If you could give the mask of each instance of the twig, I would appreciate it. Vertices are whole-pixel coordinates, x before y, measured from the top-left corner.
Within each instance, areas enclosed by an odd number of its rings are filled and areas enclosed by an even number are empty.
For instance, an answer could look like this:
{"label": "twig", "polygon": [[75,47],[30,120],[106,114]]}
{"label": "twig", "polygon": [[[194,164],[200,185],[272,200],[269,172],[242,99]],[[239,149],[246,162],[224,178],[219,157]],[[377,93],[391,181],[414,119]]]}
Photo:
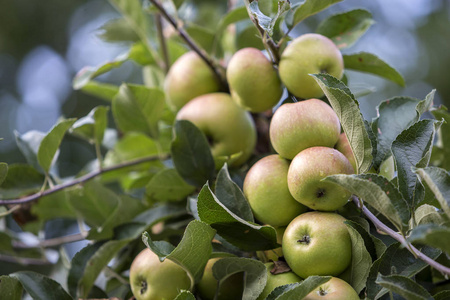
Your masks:
{"label": "twig", "polygon": [[163,30],[162,18],[160,13],[157,13],[155,17],[156,17],[156,27],[157,29],[159,42],[161,50],[164,63],[164,70],[166,74],[169,70],[170,66],[169,55],[167,47],[166,40],[164,35]]}
{"label": "twig", "polygon": [[24,242],[13,241],[13,247],[16,248],[24,249],[35,248],[46,248],[58,246],[69,243],[81,241],[85,239],[87,235],[87,233],[79,233],[77,234],[69,235],[50,239],[44,240],[40,242],[36,245],[22,243]]}
{"label": "twig", "polygon": [[200,56],[213,71],[216,76],[221,84],[224,90],[228,90],[228,85],[223,71],[221,67],[199,46],[197,44],[181,26],[179,26],[178,22],[171,16],[168,13],[158,0],[149,0],[159,11],[164,18],[171,24],[181,37],[188,45],[188,46]]}
{"label": "twig", "polygon": [[0,261],[25,265],[50,265],[53,264],[49,261],[45,259],[28,258],[12,256],[0,254]]}
{"label": "twig", "polygon": [[0,200],[0,205],[4,205],[21,204],[30,202],[38,199],[42,197],[59,191],[72,186],[86,182],[104,173],[127,167],[139,164],[150,161],[158,160],[159,159],[163,160],[168,158],[168,155],[154,155],[122,163],[109,167],[104,168],[90,173],[71,181],[58,185],[54,186],[53,188],[42,191],[22,198],[16,199],[4,200]]}
{"label": "twig", "polygon": [[280,58],[279,46],[272,40],[265,31],[259,24],[258,20],[252,16],[252,15],[249,8],[249,4],[254,1],[250,0],[247,0],[246,3],[247,12],[248,12],[250,18],[255,25],[261,36],[264,44],[268,47],[268,51],[271,55],[274,63],[277,65],[279,64]]}
{"label": "twig", "polygon": [[412,254],[437,270],[443,274],[450,275],[450,268],[446,267],[430,258],[424,254],[405,239],[405,237],[396,232],[390,228],[378,219],[368,208],[361,204],[360,200],[355,196],[353,196],[352,199],[359,209],[360,208],[364,215],[375,225],[378,230],[387,234],[399,242],[407,248]]}
{"label": "twig", "polygon": [[0,213],[0,218],[7,216],[20,208],[20,205],[16,205],[14,206],[8,210],[2,213]]}

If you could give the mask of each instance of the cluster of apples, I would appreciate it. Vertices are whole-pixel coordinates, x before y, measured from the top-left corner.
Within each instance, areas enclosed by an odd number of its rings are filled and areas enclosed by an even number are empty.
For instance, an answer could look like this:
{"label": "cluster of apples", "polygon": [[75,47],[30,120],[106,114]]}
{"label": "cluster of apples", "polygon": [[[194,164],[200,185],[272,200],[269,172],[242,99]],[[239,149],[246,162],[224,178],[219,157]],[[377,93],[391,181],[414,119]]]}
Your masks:
{"label": "cluster of apples", "polygon": [[[342,78],[344,66],[341,53],[331,40],[318,34],[305,34],[292,41],[282,53],[277,70],[261,51],[253,48],[246,48],[236,52],[228,63],[226,75],[231,94],[221,92],[219,79],[196,53],[190,52],[180,57],[171,68],[165,80],[165,91],[168,103],[177,112],[176,119],[191,121],[207,136],[217,168],[227,161],[231,167],[237,167],[247,161],[254,151],[257,137],[255,125],[250,113],[258,113],[273,108],[280,101],[284,86],[296,97],[308,100],[280,105],[270,122],[270,139],[274,150],[278,153],[264,157],[254,164],[246,175],[243,190],[257,220],[263,224],[268,224],[276,227],[278,242],[283,246],[273,251],[266,251],[266,257],[274,261],[283,256],[292,271],[275,275],[271,273],[274,263],[267,263],[268,279],[265,289],[257,299],[264,299],[277,286],[297,282],[311,275],[326,275],[337,276],[347,269],[351,261],[351,241],[343,217],[333,212],[347,203],[350,194],[339,186],[321,181],[324,177],[334,174],[350,174],[355,171],[348,159],[354,159],[345,136],[340,134],[340,122],[332,108],[323,101],[315,99],[323,96],[323,92],[312,77],[307,74],[326,72],[338,78]],[[185,271],[177,265],[167,260],[161,263],[149,249],[145,249],[135,259],[130,269],[130,281],[135,299],[173,299],[181,289],[190,289],[190,281]],[[195,287],[202,299],[240,299],[242,292],[242,274],[235,274],[225,282],[231,288],[222,288],[216,297],[217,280],[212,276],[212,267],[219,258],[212,258],[207,263],[202,280]],[[355,291],[344,280],[334,277],[327,284],[320,287],[304,299],[319,299],[326,294],[336,298],[325,299],[360,299]],[[343,154],[334,148],[336,144],[347,151]],[[147,279],[150,269],[153,277]]]}
{"label": "cluster of apples", "polygon": [[[337,276],[344,272],[350,265],[352,256],[351,238],[344,222],[345,218],[334,212],[346,204],[351,195],[348,191],[332,183],[321,181],[327,176],[335,174],[354,174],[354,168],[348,158],[334,147],[342,137],[339,119],[331,107],[323,101],[314,98],[295,103],[284,104],[275,112],[270,125],[270,137],[272,145],[278,154],[269,155],[256,162],[246,175],[243,188],[246,197],[257,220],[264,224],[268,224],[277,228],[278,241],[283,246],[273,252],[265,251],[266,259],[277,261],[279,256],[283,256],[292,271],[276,275],[268,272],[268,282],[265,289],[258,299],[264,299],[276,286],[297,282],[312,275]],[[334,276],[331,282],[305,299],[314,299],[315,294],[335,294],[324,299],[360,299],[356,293],[348,283]],[[272,269],[274,264],[268,263],[267,268]]]}

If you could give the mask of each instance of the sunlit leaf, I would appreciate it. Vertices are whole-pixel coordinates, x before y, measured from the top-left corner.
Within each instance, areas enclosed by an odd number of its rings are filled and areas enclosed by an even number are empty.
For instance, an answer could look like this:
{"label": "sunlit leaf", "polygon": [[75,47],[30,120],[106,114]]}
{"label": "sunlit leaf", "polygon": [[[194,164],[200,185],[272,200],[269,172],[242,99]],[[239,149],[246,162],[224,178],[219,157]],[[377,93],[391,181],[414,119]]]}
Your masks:
{"label": "sunlit leaf", "polygon": [[54,159],[55,155],[57,151],[67,130],[72,126],[76,119],[66,119],[68,120],[63,120],[56,124],[42,140],[39,146],[37,154],[37,159],[40,165],[46,173],[48,172]]}
{"label": "sunlit leaf", "polygon": [[343,55],[345,68],[357,71],[373,74],[384,78],[396,83],[401,86],[405,86],[405,82],[403,77],[398,71],[382,60],[375,55],[370,53],[364,52],[354,53],[356,54]]}
{"label": "sunlit leaf", "polygon": [[328,74],[316,74],[312,75],[321,88],[324,92],[340,120],[343,129],[346,135],[355,158],[358,173],[363,173],[371,168],[372,160],[372,146],[365,126],[363,117],[360,111],[358,103],[351,92],[345,84],[332,76]]}
{"label": "sunlit leaf", "polygon": [[317,28],[316,33],[323,35],[331,39],[341,50],[352,46],[370,27],[374,22],[372,18],[372,14],[368,11],[363,9],[357,9],[333,15],[324,20]]}

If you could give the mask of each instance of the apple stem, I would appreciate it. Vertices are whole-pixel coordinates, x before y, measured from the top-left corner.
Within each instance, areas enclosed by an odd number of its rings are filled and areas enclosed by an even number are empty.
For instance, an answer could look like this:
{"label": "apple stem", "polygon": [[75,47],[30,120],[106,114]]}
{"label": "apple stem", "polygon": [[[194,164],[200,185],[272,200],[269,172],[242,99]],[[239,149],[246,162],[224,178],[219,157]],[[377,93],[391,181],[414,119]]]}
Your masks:
{"label": "apple stem", "polygon": [[450,274],[450,268],[447,267],[437,262],[424,254],[410,243],[406,239],[404,236],[396,232],[390,228],[378,219],[368,208],[363,205],[362,201],[357,197],[353,195],[352,198],[353,201],[366,217],[376,226],[377,230],[385,233],[393,238],[399,242],[407,248],[412,254],[443,274],[449,276]]}
{"label": "apple stem", "polygon": [[225,75],[223,71],[221,66],[212,59],[206,52],[206,51],[199,46],[197,44],[189,35],[177,21],[171,16],[168,13],[158,0],[149,0],[158,10],[161,14],[173,27],[178,33],[183,40],[187,43],[189,47],[199,55],[211,69],[219,80],[222,86],[222,90],[227,91],[229,90]]}
{"label": "apple stem", "polygon": [[22,198],[12,199],[4,199],[0,200],[0,205],[22,204],[34,201],[40,198],[54,193],[75,185],[84,183],[104,173],[128,167],[151,161],[168,159],[171,156],[167,154],[160,154],[156,155],[148,156],[142,158],[121,163],[108,167],[103,168],[89,173],[76,179],[66,182],[62,184],[56,185],[49,189],[38,192]]}

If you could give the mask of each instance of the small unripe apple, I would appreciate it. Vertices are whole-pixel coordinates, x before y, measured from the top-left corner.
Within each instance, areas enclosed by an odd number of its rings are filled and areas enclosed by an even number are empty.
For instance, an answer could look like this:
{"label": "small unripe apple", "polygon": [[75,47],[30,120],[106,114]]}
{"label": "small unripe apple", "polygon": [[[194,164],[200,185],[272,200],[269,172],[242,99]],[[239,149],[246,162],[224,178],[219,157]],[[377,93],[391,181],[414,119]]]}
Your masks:
{"label": "small unripe apple", "polygon": [[341,153],[334,148],[322,147],[312,147],[301,151],[292,161],[288,173],[288,183],[289,191],[296,200],[311,209],[323,211],[333,211],[338,209],[347,203],[351,193],[342,187],[334,183],[322,181],[322,179],[330,175],[339,174],[353,174],[354,170],[347,158]]}
{"label": "small unripe apple", "polygon": [[174,299],[182,289],[186,290],[190,290],[191,286],[191,281],[186,271],[180,266],[168,259],[161,262],[156,254],[151,251],[150,249],[146,248],[139,253],[133,261],[130,270],[130,283],[132,292],[137,300],[151,300]]}
{"label": "small unripe apple", "polygon": [[210,144],[212,154],[216,163],[216,167],[220,168],[223,163],[223,157],[239,153],[241,155],[235,160],[230,162],[230,166],[235,167],[243,164],[251,155],[256,144],[257,135],[255,125],[250,113],[237,105],[231,98],[229,94],[221,93],[211,93],[194,98],[183,107],[178,113],[176,117],[177,120],[186,120],[190,121],[198,127],[206,136]]}
{"label": "small unripe apple", "polygon": [[287,176],[289,168],[289,162],[278,155],[269,155],[256,162],[249,170],[245,178],[243,186],[243,191],[257,220],[264,224],[268,224],[274,226],[286,226],[294,218],[308,209],[305,206],[296,201],[289,192],[287,180]]}
{"label": "small unripe apple", "polygon": [[358,300],[360,299],[358,295],[354,289],[348,283],[341,279],[334,277],[332,277],[329,281],[321,285],[305,297],[303,300]]}
{"label": "small unripe apple", "polygon": [[291,222],[286,229],[283,238],[282,246],[285,260],[291,269],[299,276],[304,279],[311,275],[328,276],[326,275],[336,276],[343,272],[351,263],[352,253],[352,245],[350,236],[346,225],[344,224],[345,218],[335,213],[314,211],[305,213],[300,215]]}
{"label": "small unripe apple", "polygon": [[180,109],[189,101],[198,96],[209,93],[218,92],[220,89],[220,84],[219,80],[209,66],[195,52],[191,51],[179,57],[171,67],[165,79],[164,88],[169,105],[176,111]]}
{"label": "small unripe apple", "polygon": [[274,68],[271,61],[265,57],[261,51],[255,48],[243,48],[233,55],[227,67],[227,79],[232,97],[235,102],[242,107],[252,112],[261,112],[270,109],[278,103],[283,92],[282,85],[277,72]]}
{"label": "small unripe apple", "polygon": [[302,35],[292,41],[283,52],[280,59],[279,68],[279,72],[281,80],[290,92],[296,96],[305,99],[322,97],[324,94],[321,88],[309,74],[327,73],[339,79],[342,77],[344,68],[343,58],[341,52],[333,42],[328,38],[319,34],[310,33]]}
{"label": "small unripe apple", "polygon": [[265,264],[267,271],[267,281],[263,291],[262,292],[258,297],[257,300],[264,300],[276,287],[301,281],[301,278],[297,276],[294,272],[288,272],[277,274],[272,274],[271,271],[274,267],[274,263],[267,263]]}
{"label": "small unripe apple", "polygon": [[340,125],[339,118],[331,107],[323,101],[316,99],[311,99],[294,103],[287,103],[280,106],[273,115],[270,126],[270,138],[273,148],[283,157],[289,159],[293,159],[298,153],[307,148],[316,146],[333,147],[336,143],[339,137],[340,131]]}
{"label": "small unripe apple", "polygon": [[221,284],[221,288],[217,296],[217,299],[214,298],[216,293],[218,280],[213,276],[212,268],[214,264],[222,258],[220,257],[209,259],[207,263],[202,277],[197,286],[198,291],[200,295],[203,300],[220,300],[239,299],[242,297],[243,289],[243,273],[237,273],[232,275],[228,278]]}

